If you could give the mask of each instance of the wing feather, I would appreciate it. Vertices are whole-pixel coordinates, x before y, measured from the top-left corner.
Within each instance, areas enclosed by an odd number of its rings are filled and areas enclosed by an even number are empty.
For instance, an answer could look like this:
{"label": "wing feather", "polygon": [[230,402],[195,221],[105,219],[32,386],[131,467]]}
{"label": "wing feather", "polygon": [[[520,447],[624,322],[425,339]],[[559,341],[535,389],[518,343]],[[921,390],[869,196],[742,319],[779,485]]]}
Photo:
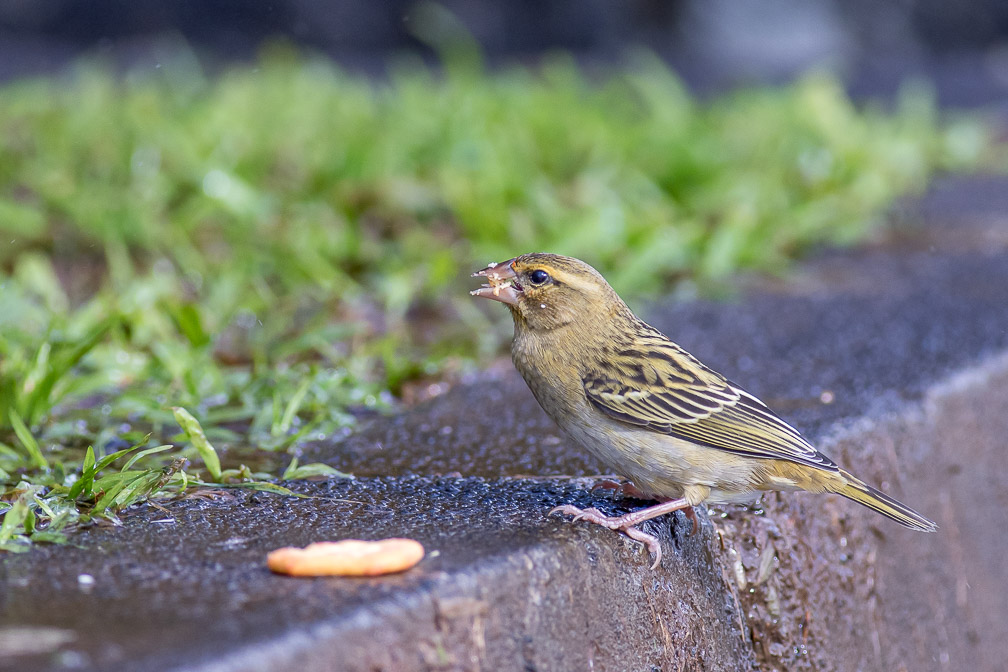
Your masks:
{"label": "wing feather", "polygon": [[776,415],[760,400],[705,366],[680,347],[650,327],[640,347],[620,349],[615,356],[617,361],[599,362],[583,380],[585,395],[594,406],[613,419],[716,449],[759,458],[785,459],[829,470],[836,470],[838,466],[807,442],[797,430]]}

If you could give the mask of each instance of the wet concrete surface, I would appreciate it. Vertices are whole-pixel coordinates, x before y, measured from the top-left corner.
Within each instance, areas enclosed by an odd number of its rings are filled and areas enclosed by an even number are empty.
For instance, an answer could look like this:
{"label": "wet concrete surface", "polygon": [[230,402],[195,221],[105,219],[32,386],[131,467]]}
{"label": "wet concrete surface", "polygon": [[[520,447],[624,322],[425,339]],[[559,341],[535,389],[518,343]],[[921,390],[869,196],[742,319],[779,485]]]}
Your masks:
{"label": "wet concrete surface", "polygon": [[[69,640],[54,650],[0,660],[0,668],[22,671],[52,669],[350,669],[354,670],[477,669],[479,658],[497,662],[486,669],[592,669],[648,668],[649,661],[706,659],[711,669],[733,669],[748,653],[738,629],[738,605],[719,574],[697,573],[695,567],[712,565],[709,527],[687,539],[684,517],[674,530],[660,526],[671,570],[654,574],[636,544],[600,538],[544,516],[550,507],[563,502],[587,505],[593,501],[583,483],[532,483],[515,480],[410,477],[343,480],[295,485],[303,500],[238,490],[168,503],[163,510],[145,505],[126,517],[124,527],[97,526],[78,536],[79,547],[42,547],[27,555],[3,557],[0,632],[15,626],[69,633]],[[380,538],[406,535],[423,543],[428,554],[418,567],[402,575],[373,579],[297,579],[270,574],[264,556],[272,548],[340,538]],[[680,598],[672,605],[653,598],[664,591]]]}
{"label": "wet concrete surface", "polygon": [[[343,442],[313,447],[304,459],[322,459],[360,478],[295,485],[305,500],[240,492],[137,508],[120,528],[95,527],[74,537],[79,547],[40,547],[29,554],[0,556],[0,669],[399,670],[679,670],[838,670],[999,669],[1008,652],[1002,633],[1008,614],[1004,601],[1008,476],[1001,468],[1008,413],[1008,179],[974,179],[941,183],[921,201],[902,210],[897,233],[855,251],[823,253],[786,280],[751,279],[734,302],[652,306],[641,311],[682,345],[767,401],[846,467],[939,521],[936,536],[907,531],[842,498],[798,494],[770,496],[761,511],[715,510],[696,535],[687,536],[683,517],[647,523],[666,545],[666,559],[655,573],[640,547],[605,530],[544,517],[549,508],[565,501],[619,512],[640,504],[588,491],[589,480],[562,478],[606,471],[575,451],[542,413],[520,379],[505,367],[394,418],[378,420]],[[270,575],[263,560],[269,549],[326,539],[412,536],[433,552],[419,566],[400,576],[377,579],[292,579]]]}

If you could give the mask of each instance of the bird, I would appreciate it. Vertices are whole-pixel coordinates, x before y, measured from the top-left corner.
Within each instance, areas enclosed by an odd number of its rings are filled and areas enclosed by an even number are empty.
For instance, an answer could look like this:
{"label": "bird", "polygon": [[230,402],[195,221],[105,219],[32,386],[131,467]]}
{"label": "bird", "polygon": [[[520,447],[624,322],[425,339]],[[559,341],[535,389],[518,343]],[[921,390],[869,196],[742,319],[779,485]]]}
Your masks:
{"label": "bird", "polygon": [[638,527],[643,521],[679,510],[692,514],[692,507],[702,504],[752,503],[767,491],[802,491],[839,494],[912,529],[933,533],[938,525],[853,475],[822,453],[762,401],[707,366],[655,328],[638,318],[599,272],[580,259],[549,253],[529,253],[489,266],[472,275],[486,280],[472,295],[506,304],[513,318],[512,361],[545,412],[574,441],[629,483],[631,490],[659,503],[620,516],[607,516],[595,508],[580,509],[568,504],[549,511],[616,530],[645,545],[654,559],[652,570],[661,564],[662,552],[659,539]]}

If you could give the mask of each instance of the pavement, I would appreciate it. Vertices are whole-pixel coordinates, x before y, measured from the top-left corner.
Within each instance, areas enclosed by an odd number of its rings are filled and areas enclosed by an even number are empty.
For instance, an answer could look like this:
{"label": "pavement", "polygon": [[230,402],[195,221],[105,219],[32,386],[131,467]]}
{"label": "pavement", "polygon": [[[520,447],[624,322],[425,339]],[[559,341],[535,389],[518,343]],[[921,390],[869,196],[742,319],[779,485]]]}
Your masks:
{"label": "pavement", "polygon": [[[502,366],[396,417],[376,419],[342,442],[313,445],[303,459],[327,461],[357,478],[293,484],[304,499],[229,490],[135,509],[124,515],[122,527],[96,526],[76,534],[70,547],[41,546],[27,554],[0,556],[0,669],[5,670],[585,670],[833,670],[1000,669],[1008,653],[1004,637],[1008,500],[1008,474],[1002,468],[1008,399],[1008,178],[976,177],[942,180],[926,195],[897,209],[895,231],[854,250],[821,252],[785,279],[747,278],[731,302],[656,303],[641,310],[652,323],[706,362],[765,400],[842,465],[939,522],[935,536],[906,530],[839,496],[771,495],[756,509],[730,508],[703,514],[696,534],[680,513],[645,525],[664,542],[665,560],[655,572],[641,546],[605,530],[544,515],[556,504],[596,505],[609,512],[629,511],[642,503],[589,490],[594,476],[606,471],[571,445],[542,412],[518,376]],[[272,575],[264,557],[273,548],[326,539],[416,537],[429,551],[419,566],[401,575],[370,579],[296,579]]]}

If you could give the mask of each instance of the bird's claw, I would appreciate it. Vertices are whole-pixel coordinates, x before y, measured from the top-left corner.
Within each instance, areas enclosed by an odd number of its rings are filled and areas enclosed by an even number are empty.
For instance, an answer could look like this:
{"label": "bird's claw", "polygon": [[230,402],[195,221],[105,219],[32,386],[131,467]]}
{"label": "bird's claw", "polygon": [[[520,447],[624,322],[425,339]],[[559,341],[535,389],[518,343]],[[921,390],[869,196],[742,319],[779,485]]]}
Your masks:
{"label": "bird's claw", "polygon": [[560,513],[562,515],[567,515],[578,516],[584,512],[582,510],[572,505],[561,505],[555,507],[548,512],[546,516],[551,516],[556,513]]}
{"label": "bird's claw", "polygon": [[555,513],[572,516],[571,523],[582,519],[586,519],[592,522],[596,522],[596,519],[605,519],[606,517],[597,508],[580,509],[571,505],[560,505],[549,511],[547,515],[552,515]]}
{"label": "bird's claw", "polygon": [[660,542],[656,537],[643,531],[631,524],[627,524],[626,516],[607,516],[596,508],[580,509],[572,505],[561,505],[550,510],[547,515],[558,513],[572,516],[571,522],[582,520],[613,530],[621,532],[628,537],[645,545],[654,559],[651,569],[655,569],[660,565],[662,557],[662,551]]}
{"label": "bird's claw", "polygon": [[610,529],[619,529],[621,517],[608,517],[595,507],[585,509],[581,509],[571,505],[562,505],[556,507],[549,511],[547,515],[551,515],[555,513],[572,516],[571,522],[583,520],[606,527]]}
{"label": "bird's claw", "polygon": [[649,500],[654,498],[645,493],[631,482],[622,482],[609,479],[603,479],[595,483],[590,489],[594,492],[600,490],[612,491],[618,494],[623,498],[627,498],[643,500]]}
{"label": "bird's claw", "polygon": [[661,563],[662,557],[662,549],[659,540],[654,536],[643,531],[638,528],[631,526],[621,530],[629,537],[644,544],[654,558],[654,560],[651,566],[651,570],[656,570]]}
{"label": "bird's claw", "polygon": [[574,517],[571,522],[586,518],[589,518],[592,522],[596,522],[596,519],[606,519],[607,517],[600,511],[596,508],[592,507],[580,511],[579,514]]}
{"label": "bird's claw", "polygon": [[684,514],[688,520],[692,523],[692,529],[691,534],[696,534],[699,529],[699,520],[694,508],[691,506],[683,509]]}

